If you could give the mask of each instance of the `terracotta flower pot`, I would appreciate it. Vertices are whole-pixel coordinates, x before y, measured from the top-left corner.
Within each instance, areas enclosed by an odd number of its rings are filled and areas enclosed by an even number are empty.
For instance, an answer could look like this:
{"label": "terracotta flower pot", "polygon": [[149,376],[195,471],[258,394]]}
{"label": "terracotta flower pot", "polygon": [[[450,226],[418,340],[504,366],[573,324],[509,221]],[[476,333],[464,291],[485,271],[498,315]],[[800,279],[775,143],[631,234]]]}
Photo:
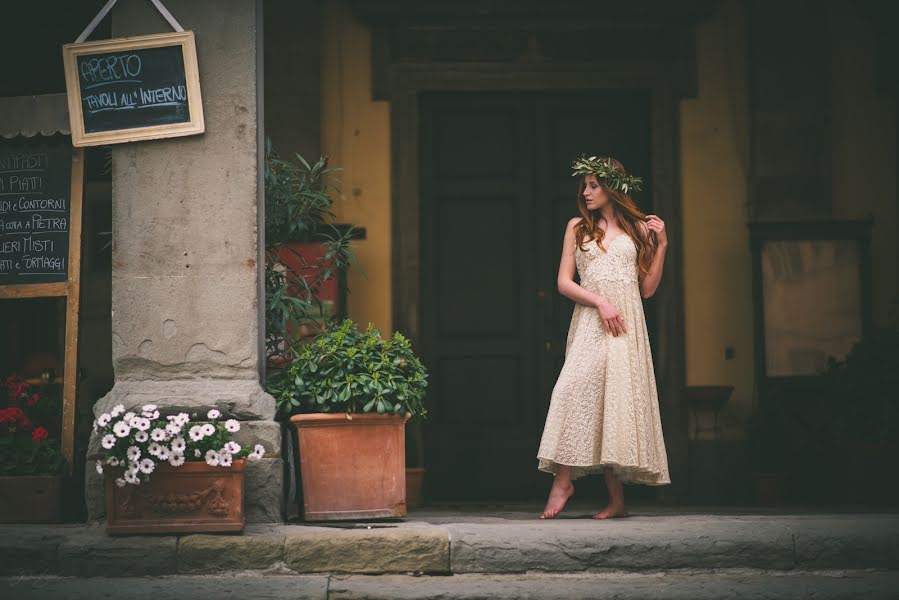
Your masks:
{"label": "terracotta flower pot", "polygon": [[57,523],[61,521],[61,475],[35,475],[31,476],[0,476],[0,523]]}
{"label": "terracotta flower pot", "polygon": [[210,466],[203,462],[188,462],[179,467],[160,463],[150,476],[150,482],[119,487],[115,483],[115,478],[121,474],[121,470],[108,469],[106,481],[107,533],[112,534],[220,532],[242,531],[244,527],[244,459],[234,460],[230,467]]}
{"label": "terracotta flower pot", "polygon": [[297,429],[304,518],[309,521],[401,517],[406,515],[405,439],[404,426],[410,415],[403,416],[368,414],[296,414],[290,419]]}
{"label": "terracotta flower pot", "polygon": [[406,495],[408,508],[416,508],[421,507],[422,499],[423,482],[426,468],[406,468]]}

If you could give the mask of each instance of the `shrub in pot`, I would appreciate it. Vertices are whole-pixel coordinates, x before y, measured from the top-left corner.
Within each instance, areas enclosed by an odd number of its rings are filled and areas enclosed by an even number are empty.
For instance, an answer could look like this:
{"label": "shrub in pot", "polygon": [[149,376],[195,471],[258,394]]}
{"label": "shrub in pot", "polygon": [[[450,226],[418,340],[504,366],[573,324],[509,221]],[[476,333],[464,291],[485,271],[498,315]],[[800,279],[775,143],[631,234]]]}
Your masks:
{"label": "shrub in pot", "polygon": [[61,411],[59,395],[53,393],[55,386],[41,386],[30,384],[14,373],[2,380],[4,393],[0,399],[0,523],[17,523],[57,522],[61,520],[61,480],[65,465],[58,442]]}
{"label": "shrub in pot", "polygon": [[251,451],[232,440],[241,423],[233,418],[220,422],[221,413],[215,409],[208,411],[205,422],[198,422],[186,413],[163,416],[155,405],[145,405],[138,411],[128,411],[120,403],[109,413],[101,414],[94,423],[103,451],[103,458],[96,463],[97,472],[106,477],[107,530],[110,534],[241,531],[244,525],[244,459],[259,459],[266,450],[259,444]]}
{"label": "shrub in pot", "polygon": [[282,414],[289,417],[297,432],[304,518],[312,520],[400,517],[406,515],[405,464],[405,423],[411,418],[424,418],[427,413],[424,402],[427,379],[426,369],[412,350],[409,340],[398,332],[384,340],[372,324],[362,333],[351,319],[326,329],[309,343],[299,347],[290,366],[270,386]]}
{"label": "shrub in pot", "polygon": [[325,156],[312,164],[296,153],[295,160],[285,160],[276,153],[267,138],[264,175],[266,222],[266,253],[265,276],[266,304],[266,353],[269,366],[282,368],[290,361],[293,350],[307,338],[320,331],[323,323],[334,316],[334,304],[326,299],[337,297],[338,276],[355,258],[348,244],[353,234],[352,228],[339,229],[330,223],[334,218],[332,195],[340,189],[336,173],[341,169],[328,167]]}

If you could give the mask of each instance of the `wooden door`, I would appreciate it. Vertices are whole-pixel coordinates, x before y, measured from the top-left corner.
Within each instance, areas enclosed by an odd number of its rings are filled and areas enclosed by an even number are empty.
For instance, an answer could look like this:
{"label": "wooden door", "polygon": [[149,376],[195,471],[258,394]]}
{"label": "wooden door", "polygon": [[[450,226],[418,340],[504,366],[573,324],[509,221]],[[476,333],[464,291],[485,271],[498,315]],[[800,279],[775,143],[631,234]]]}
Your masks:
{"label": "wooden door", "polygon": [[[570,161],[581,154],[612,154],[647,182],[650,178],[650,110],[648,94],[441,93],[423,95],[421,106],[421,221],[420,226],[421,352],[430,372],[428,399],[432,414],[425,426],[425,449],[430,499],[528,499],[544,496],[551,477],[536,470],[536,454],[553,386],[564,360],[564,346],[573,304],[556,291],[556,278],[565,222],[576,215],[576,180],[570,176]],[[647,185],[637,198],[644,211],[651,193]],[[587,489],[600,485],[601,478],[591,478]],[[653,323],[651,305],[646,308],[651,333]]]}

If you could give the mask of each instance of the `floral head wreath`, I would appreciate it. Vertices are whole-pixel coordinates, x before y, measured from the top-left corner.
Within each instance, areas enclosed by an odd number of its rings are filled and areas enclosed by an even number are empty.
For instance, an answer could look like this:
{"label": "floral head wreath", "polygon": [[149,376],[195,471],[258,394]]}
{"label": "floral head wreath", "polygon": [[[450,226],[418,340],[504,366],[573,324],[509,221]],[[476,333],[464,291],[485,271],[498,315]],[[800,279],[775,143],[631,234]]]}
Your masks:
{"label": "floral head wreath", "polygon": [[615,168],[611,158],[607,157],[599,158],[595,156],[587,157],[583,155],[572,163],[573,176],[584,175],[593,175],[602,179],[606,186],[610,189],[627,193],[631,190],[641,191],[642,179],[626,173]]}

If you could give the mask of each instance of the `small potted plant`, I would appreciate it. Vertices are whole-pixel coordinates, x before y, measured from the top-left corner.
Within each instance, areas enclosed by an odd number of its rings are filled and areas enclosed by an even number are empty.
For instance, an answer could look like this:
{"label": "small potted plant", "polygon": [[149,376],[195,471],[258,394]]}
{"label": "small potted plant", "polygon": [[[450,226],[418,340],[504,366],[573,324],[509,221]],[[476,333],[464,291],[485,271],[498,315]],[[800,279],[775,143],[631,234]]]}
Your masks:
{"label": "small potted plant", "polygon": [[371,324],[361,333],[352,320],[348,319],[328,328],[298,350],[290,366],[271,387],[282,414],[289,415],[297,433],[304,516],[306,520],[323,520],[398,517],[406,515],[405,424],[410,418],[424,418],[427,413],[424,403],[427,375],[426,369],[413,352],[409,340],[397,332],[385,340]]}
{"label": "small potted plant", "polygon": [[128,411],[121,404],[96,418],[95,424],[104,457],[96,463],[97,471],[106,478],[107,531],[111,534],[213,532],[240,531],[244,526],[244,459],[259,459],[266,450],[258,443],[252,451],[233,441],[233,435],[240,430],[240,422],[234,419],[220,420],[221,412],[213,408],[207,413],[205,422],[198,422],[186,413],[163,416],[155,405],[144,405],[139,412]]}
{"label": "small potted plant", "polygon": [[328,222],[335,217],[331,210],[333,203],[332,195],[339,190],[339,182],[335,174],[341,169],[327,167],[327,158],[323,157],[311,164],[297,153],[296,160],[284,160],[271,148],[271,141],[267,139],[265,162],[266,259],[265,278],[266,300],[266,352],[268,366],[283,367],[290,361],[292,349],[321,330],[323,323],[335,317],[339,309],[335,303],[340,297],[341,274],[354,258],[348,244],[356,231],[348,227],[339,228]]}
{"label": "small potted plant", "polygon": [[57,522],[61,521],[61,480],[65,464],[57,442],[61,410],[59,398],[52,393],[52,386],[42,387],[30,384],[14,373],[3,380],[4,394],[0,401],[4,403],[0,409],[0,523],[26,523]]}

